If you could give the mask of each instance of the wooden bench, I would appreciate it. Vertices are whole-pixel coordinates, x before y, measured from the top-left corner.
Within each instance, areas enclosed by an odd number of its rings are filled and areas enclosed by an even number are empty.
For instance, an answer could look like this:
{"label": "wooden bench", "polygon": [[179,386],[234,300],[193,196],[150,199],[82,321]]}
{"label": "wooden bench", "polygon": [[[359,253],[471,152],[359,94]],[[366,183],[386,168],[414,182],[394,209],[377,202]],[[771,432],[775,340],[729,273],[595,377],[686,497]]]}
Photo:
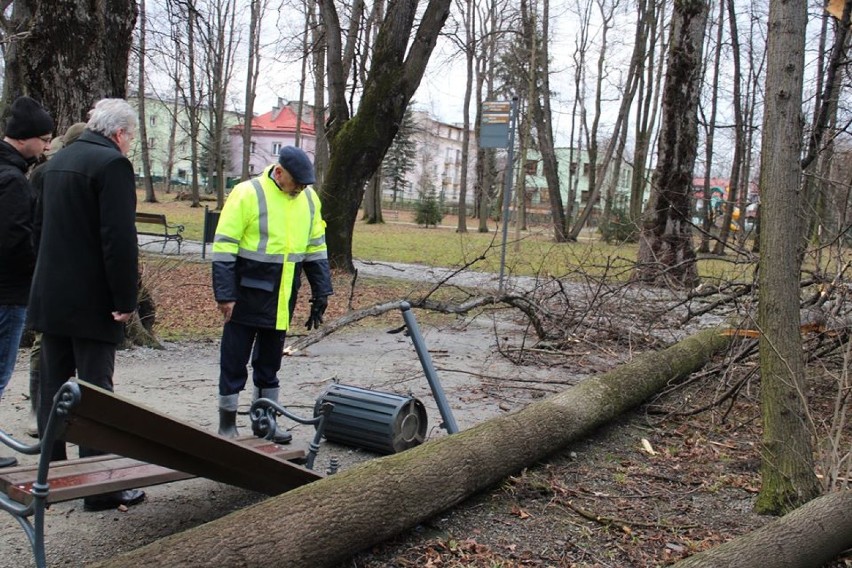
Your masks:
{"label": "wooden bench", "polygon": [[135,216],[135,224],[144,226],[143,230],[137,229],[138,234],[158,237],[154,242],[163,242],[162,252],[165,252],[165,248],[169,241],[175,241],[177,244],[177,251],[180,255],[181,244],[183,239],[182,234],[185,228],[183,224],[172,224],[168,223],[164,214],[137,212]]}
{"label": "wooden bench", "polygon": [[[52,462],[48,474],[49,492],[46,499],[47,504],[57,503],[109,492],[150,486],[195,478],[195,475],[113,454]],[[34,500],[32,489],[37,480],[38,464],[34,465],[4,468],[0,474],[0,490],[13,500],[26,505]],[[264,439],[252,436],[236,440],[241,444],[266,454],[301,464],[305,462],[306,452],[302,449],[292,449],[277,445]]]}
{"label": "wooden bench", "polygon": [[[324,421],[331,411],[328,407],[319,417],[299,422],[317,424],[317,431],[307,457],[304,451],[288,449],[261,438],[228,439],[172,418],[88,383],[68,381],[58,392],[43,437],[37,444],[25,445],[0,430],[0,441],[21,453],[40,456],[37,465],[0,469],[0,507],[14,516],[30,540],[37,568],[46,567],[44,533],[45,510],[48,504],[120,490],[153,485],[195,477],[202,477],[270,495],[276,495],[324,477],[299,463],[312,464],[323,429]],[[50,462],[50,455],[54,440],[63,440],[109,453],[101,456]],[[262,425],[264,420],[272,420],[269,408],[252,407],[252,419]],[[260,403],[272,403],[261,398]]]}

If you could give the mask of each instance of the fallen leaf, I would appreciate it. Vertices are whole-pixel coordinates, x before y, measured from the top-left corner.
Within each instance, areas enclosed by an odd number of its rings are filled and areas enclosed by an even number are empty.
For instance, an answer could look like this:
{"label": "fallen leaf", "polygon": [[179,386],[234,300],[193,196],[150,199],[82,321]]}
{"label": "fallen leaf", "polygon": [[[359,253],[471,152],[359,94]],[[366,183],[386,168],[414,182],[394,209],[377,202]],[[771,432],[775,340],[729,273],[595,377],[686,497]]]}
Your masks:
{"label": "fallen leaf", "polygon": [[517,506],[513,506],[511,512],[514,515],[520,518],[521,519],[525,519],[530,517],[530,514],[525,511]]}

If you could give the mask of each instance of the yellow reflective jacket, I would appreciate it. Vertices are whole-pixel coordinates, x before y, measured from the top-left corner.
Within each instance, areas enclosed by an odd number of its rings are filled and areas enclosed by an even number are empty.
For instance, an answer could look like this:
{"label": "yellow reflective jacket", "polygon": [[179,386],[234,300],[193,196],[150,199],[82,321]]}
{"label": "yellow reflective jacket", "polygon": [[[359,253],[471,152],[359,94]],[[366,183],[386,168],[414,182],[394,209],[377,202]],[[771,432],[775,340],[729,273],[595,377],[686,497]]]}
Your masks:
{"label": "yellow reflective jacket", "polygon": [[270,176],[271,165],[260,176],[238,184],[230,193],[222,210],[216,230],[212,250],[214,295],[217,302],[236,301],[231,320],[246,325],[283,330],[288,329],[299,286],[301,269],[306,271],[314,297],[330,295],[332,290],[325,238],[325,223],[322,218],[320,199],[311,187],[293,197],[280,189]]}

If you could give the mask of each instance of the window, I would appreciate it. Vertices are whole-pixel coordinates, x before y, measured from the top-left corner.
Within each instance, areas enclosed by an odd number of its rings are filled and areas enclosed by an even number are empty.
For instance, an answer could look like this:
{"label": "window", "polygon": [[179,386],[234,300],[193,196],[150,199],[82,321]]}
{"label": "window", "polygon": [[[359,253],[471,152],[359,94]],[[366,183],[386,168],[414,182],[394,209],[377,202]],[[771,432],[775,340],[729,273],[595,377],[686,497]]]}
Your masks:
{"label": "window", "polygon": [[255,173],[255,165],[251,163],[249,165],[249,173],[250,175],[254,175]]}
{"label": "window", "polygon": [[255,153],[256,151],[256,143],[253,141],[251,141],[250,144],[250,151],[251,153]]}
{"label": "window", "polygon": [[156,124],[156,117],[155,115],[151,115],[149,118],[149,123],[151,126],[155,126]]}
{"label": "window", "polygon": [[570,167],[570,172],[572,175],[576,175],[577,173],[577,166],[578,166],[577,162],[571,162]]}
{"label": "window", "polygon": [[180,179],[186,179],[187,177],[187,170],[185,169],[179,168],[177,171],[177,177]]}
{"label": "window", "polygon": [[538,167],[537,169],[538,164],[538,160],[527,160],[524,167],[526,175],[537,175]]}
{"label": "window", "polygon": [[278,155],[283,145],[279,142],[273,143],[272,150],[272,151],[274,155]]}
{"label": "window", "polygon": [[148,149],[154,149],[155,147],[155,140],[157,140],[153,137],[149,137],[151,138],[148,138],[148,145],[147,143]]}

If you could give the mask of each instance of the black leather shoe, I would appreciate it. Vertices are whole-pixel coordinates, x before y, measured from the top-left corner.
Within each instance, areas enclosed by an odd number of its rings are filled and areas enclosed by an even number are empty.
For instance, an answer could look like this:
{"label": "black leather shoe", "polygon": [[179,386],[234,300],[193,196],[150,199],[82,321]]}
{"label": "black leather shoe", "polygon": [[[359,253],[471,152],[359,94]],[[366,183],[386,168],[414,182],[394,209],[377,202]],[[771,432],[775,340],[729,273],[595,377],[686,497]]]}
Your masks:
{"label": "black leather shoe", "polygon": [[18,460],[14,457],[0,457],[0,468],[16,466],[18,464]]}
{"label": "black leather shoe", "polygon": [[131,489],[129,490],[119,491],[88,497],[84,499],[84,511],[100,511],[114,509],[122,505],[129,507],[142,502],[145,498],[145,492],[137,489]]}

